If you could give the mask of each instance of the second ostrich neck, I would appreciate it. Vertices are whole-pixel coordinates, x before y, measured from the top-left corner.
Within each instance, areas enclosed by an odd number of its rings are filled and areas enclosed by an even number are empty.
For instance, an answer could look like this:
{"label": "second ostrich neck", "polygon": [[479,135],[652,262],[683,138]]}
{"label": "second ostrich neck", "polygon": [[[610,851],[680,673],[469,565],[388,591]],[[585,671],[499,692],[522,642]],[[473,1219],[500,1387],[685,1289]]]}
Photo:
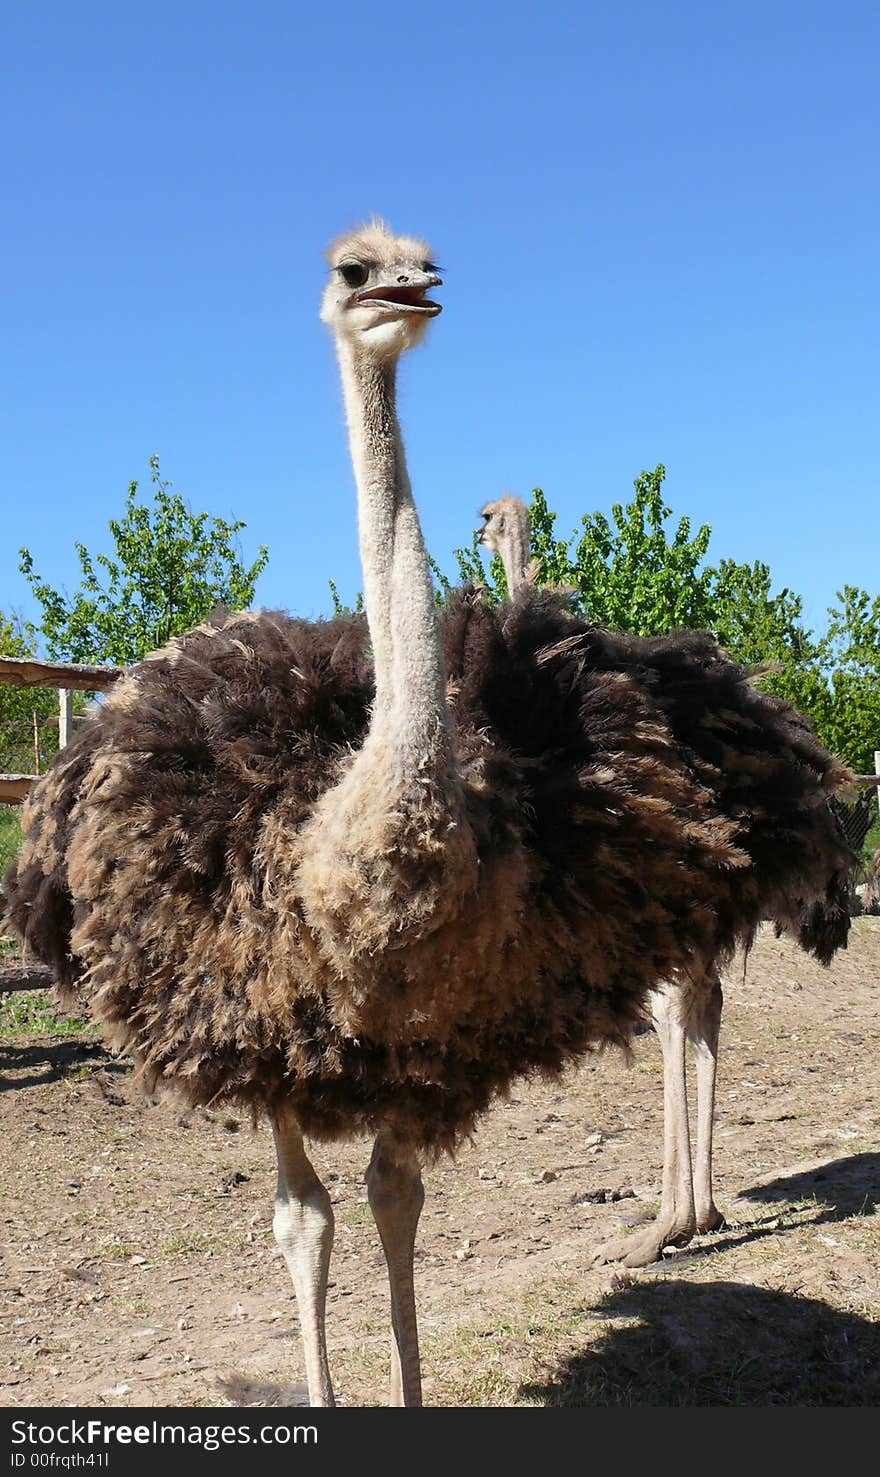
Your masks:
{"label": "second ostrich neck", "polygon": [[523,517],[508,518],[509,526],[503,540],[499,545],[499,552],[504,569],[508,592],[511,596],[523,585],[528,583],[528,571],[530,559],[530,545],[528,516],[523,509]]}

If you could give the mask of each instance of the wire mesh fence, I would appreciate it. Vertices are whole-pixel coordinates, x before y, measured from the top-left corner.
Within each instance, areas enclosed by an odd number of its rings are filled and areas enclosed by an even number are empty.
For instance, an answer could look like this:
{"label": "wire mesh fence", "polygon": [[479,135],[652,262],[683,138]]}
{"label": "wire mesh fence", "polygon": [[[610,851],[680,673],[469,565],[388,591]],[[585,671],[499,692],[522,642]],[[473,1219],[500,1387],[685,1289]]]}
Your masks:
{"label": "wire mesh fence", "polygon": [[870,831],[878,821],[878,810],[875,790],[866,788],[860,792],[854,801],[846,802],[837,797],[832,797],[829,803],[850,845],[855,852],[860,854]]}
{"label": "wire mesh fence", "polygon": [[38,696],[47,699],[40,708],[33,707],[28,713],[8,717],[0,723],[0,771],[39,774],[43,773],[58,750],[59,738],[57,710],[57,698],[47,692]]}

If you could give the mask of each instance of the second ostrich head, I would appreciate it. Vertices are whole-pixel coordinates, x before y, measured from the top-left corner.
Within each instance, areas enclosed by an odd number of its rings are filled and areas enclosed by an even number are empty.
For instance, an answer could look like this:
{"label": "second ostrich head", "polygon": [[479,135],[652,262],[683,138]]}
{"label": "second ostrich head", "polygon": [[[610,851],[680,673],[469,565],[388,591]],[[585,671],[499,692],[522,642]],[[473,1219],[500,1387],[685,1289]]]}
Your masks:
{"label": "second ostrich head", "polygon": [[376,220],[334,240],[327,253],[331,276],[322,297],[321,318],[338,336],[374,355],[394,357],[419,342],[430,319],[441,313],[441,306],[425,296],[430,288],[443,285],[428,245],[417,238],[392,235],[382,221]]}
{"label": "second ostrich head", "polygon": [[509,593],[513,594],[520,585],[530,581],[530,532],[528,511],[522,500],[510,494],[504,494],[501,498],[485,504],[481,511],[483,525],[477,532],[478,542],[490,552],[502,557]]}

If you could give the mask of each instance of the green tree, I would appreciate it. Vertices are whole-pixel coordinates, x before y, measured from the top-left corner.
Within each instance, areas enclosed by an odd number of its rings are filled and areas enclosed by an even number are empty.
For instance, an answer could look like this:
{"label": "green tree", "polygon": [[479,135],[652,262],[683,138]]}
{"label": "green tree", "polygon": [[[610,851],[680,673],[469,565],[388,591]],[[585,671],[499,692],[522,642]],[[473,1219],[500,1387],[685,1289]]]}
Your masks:
{"label": "green tree", "polygon": [[667,525],[672,513],[661,492],[666,469],[660,464],[651,472],[644,471],[634,482],[634,497],[628,504],[612,503],[610,521],[601,511],[584,516],[569,575],[581,608],[595,620],[644,636],[675,628],[703,628],[711,623],[710,571],[702,567],[710,539],[711,527],[702,524],[692,538],[690,520],[683,515],[671,535]]}
{"label": "green tree", "polygon": [[874,750],[880,749],[880,595],[873,598],[859,587],[846,585],[836,594],[839,605],[828,609],[829,622],[819,646],[815,691],[808,695],[809,711],[824,742],[858,772],[874,773]]}
{"label": "green tree", "polygon": [[76,661],[130,664],[205,618],[218,603],[239,610],[252,604],[255,583],[269,556],[264,546],[248,568],[242,561],[236,535],[247,525],[193,513],[160,474],[158,457],[150,458],[152,503],[138,501],[138,482],[130,483],[123,517],[108,522],[114,545],[114,555],[100,554],[93,558],[81,542],[75,545],[81,569],[81,587],[71,601],[36,574],[31,553],[25,548],[20,551],[20,567],[43,611],[40,626],[50,656]]}
{"label": "green tree", "polygon": [[804,665],[814,663],[819,655],[819,648],[811,633],[802,623],[802,598],[786,588],[773,595],[770,568],[759,560],[750,565],[723,559],[709,573],[710,624],[720,643],[740,661],[746,664],[776,662]]}

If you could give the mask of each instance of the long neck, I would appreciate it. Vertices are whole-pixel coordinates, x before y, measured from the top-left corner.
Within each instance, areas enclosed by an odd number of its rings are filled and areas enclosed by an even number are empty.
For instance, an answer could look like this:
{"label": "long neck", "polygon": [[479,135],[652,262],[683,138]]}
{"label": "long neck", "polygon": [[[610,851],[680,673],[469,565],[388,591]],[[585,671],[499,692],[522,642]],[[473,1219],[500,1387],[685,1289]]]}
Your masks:
{"label": "long neck", "polygon": [[348,340],[339,340],[338,347],[351,452],[358,495],[358,527],[366,610],[374,656],[376,692],[372,726],[394,745],[404,763],[422,763],[451,748],[451,727],[445,697],[445,682],[431,575],[411,488],[396,410],[396,360],[377,361],[355,350]]}
{"label": "long neck", "polygon": [[[341,765],[338,781],[322,794],[298,835],[298,890],[303,915],[340,981],[353,976],[362,982],[365,962],[381,960],[392,939],[398,948],[431,932],[462,912],[478,883],[479,863],[454,745],[430,570],[413,502],[395,410],[393,363],[378,364],[341,343],[339,353],[358,496],[359,530],[366,607],[374,655],[376,694],[367,734],[355,754]],[[358,996],[343,993],[346,1029],[352,1034],[382,1032],[390,998],[385,991]]]}
{"label": "long neck", "polygon": [[509,593],[511,597],[523,584],[527,583],[527,574],[530,558],[530,547],[528,515],[524,508],[521,516],[508,515],[507,520],[508,527],[499,549]]}

